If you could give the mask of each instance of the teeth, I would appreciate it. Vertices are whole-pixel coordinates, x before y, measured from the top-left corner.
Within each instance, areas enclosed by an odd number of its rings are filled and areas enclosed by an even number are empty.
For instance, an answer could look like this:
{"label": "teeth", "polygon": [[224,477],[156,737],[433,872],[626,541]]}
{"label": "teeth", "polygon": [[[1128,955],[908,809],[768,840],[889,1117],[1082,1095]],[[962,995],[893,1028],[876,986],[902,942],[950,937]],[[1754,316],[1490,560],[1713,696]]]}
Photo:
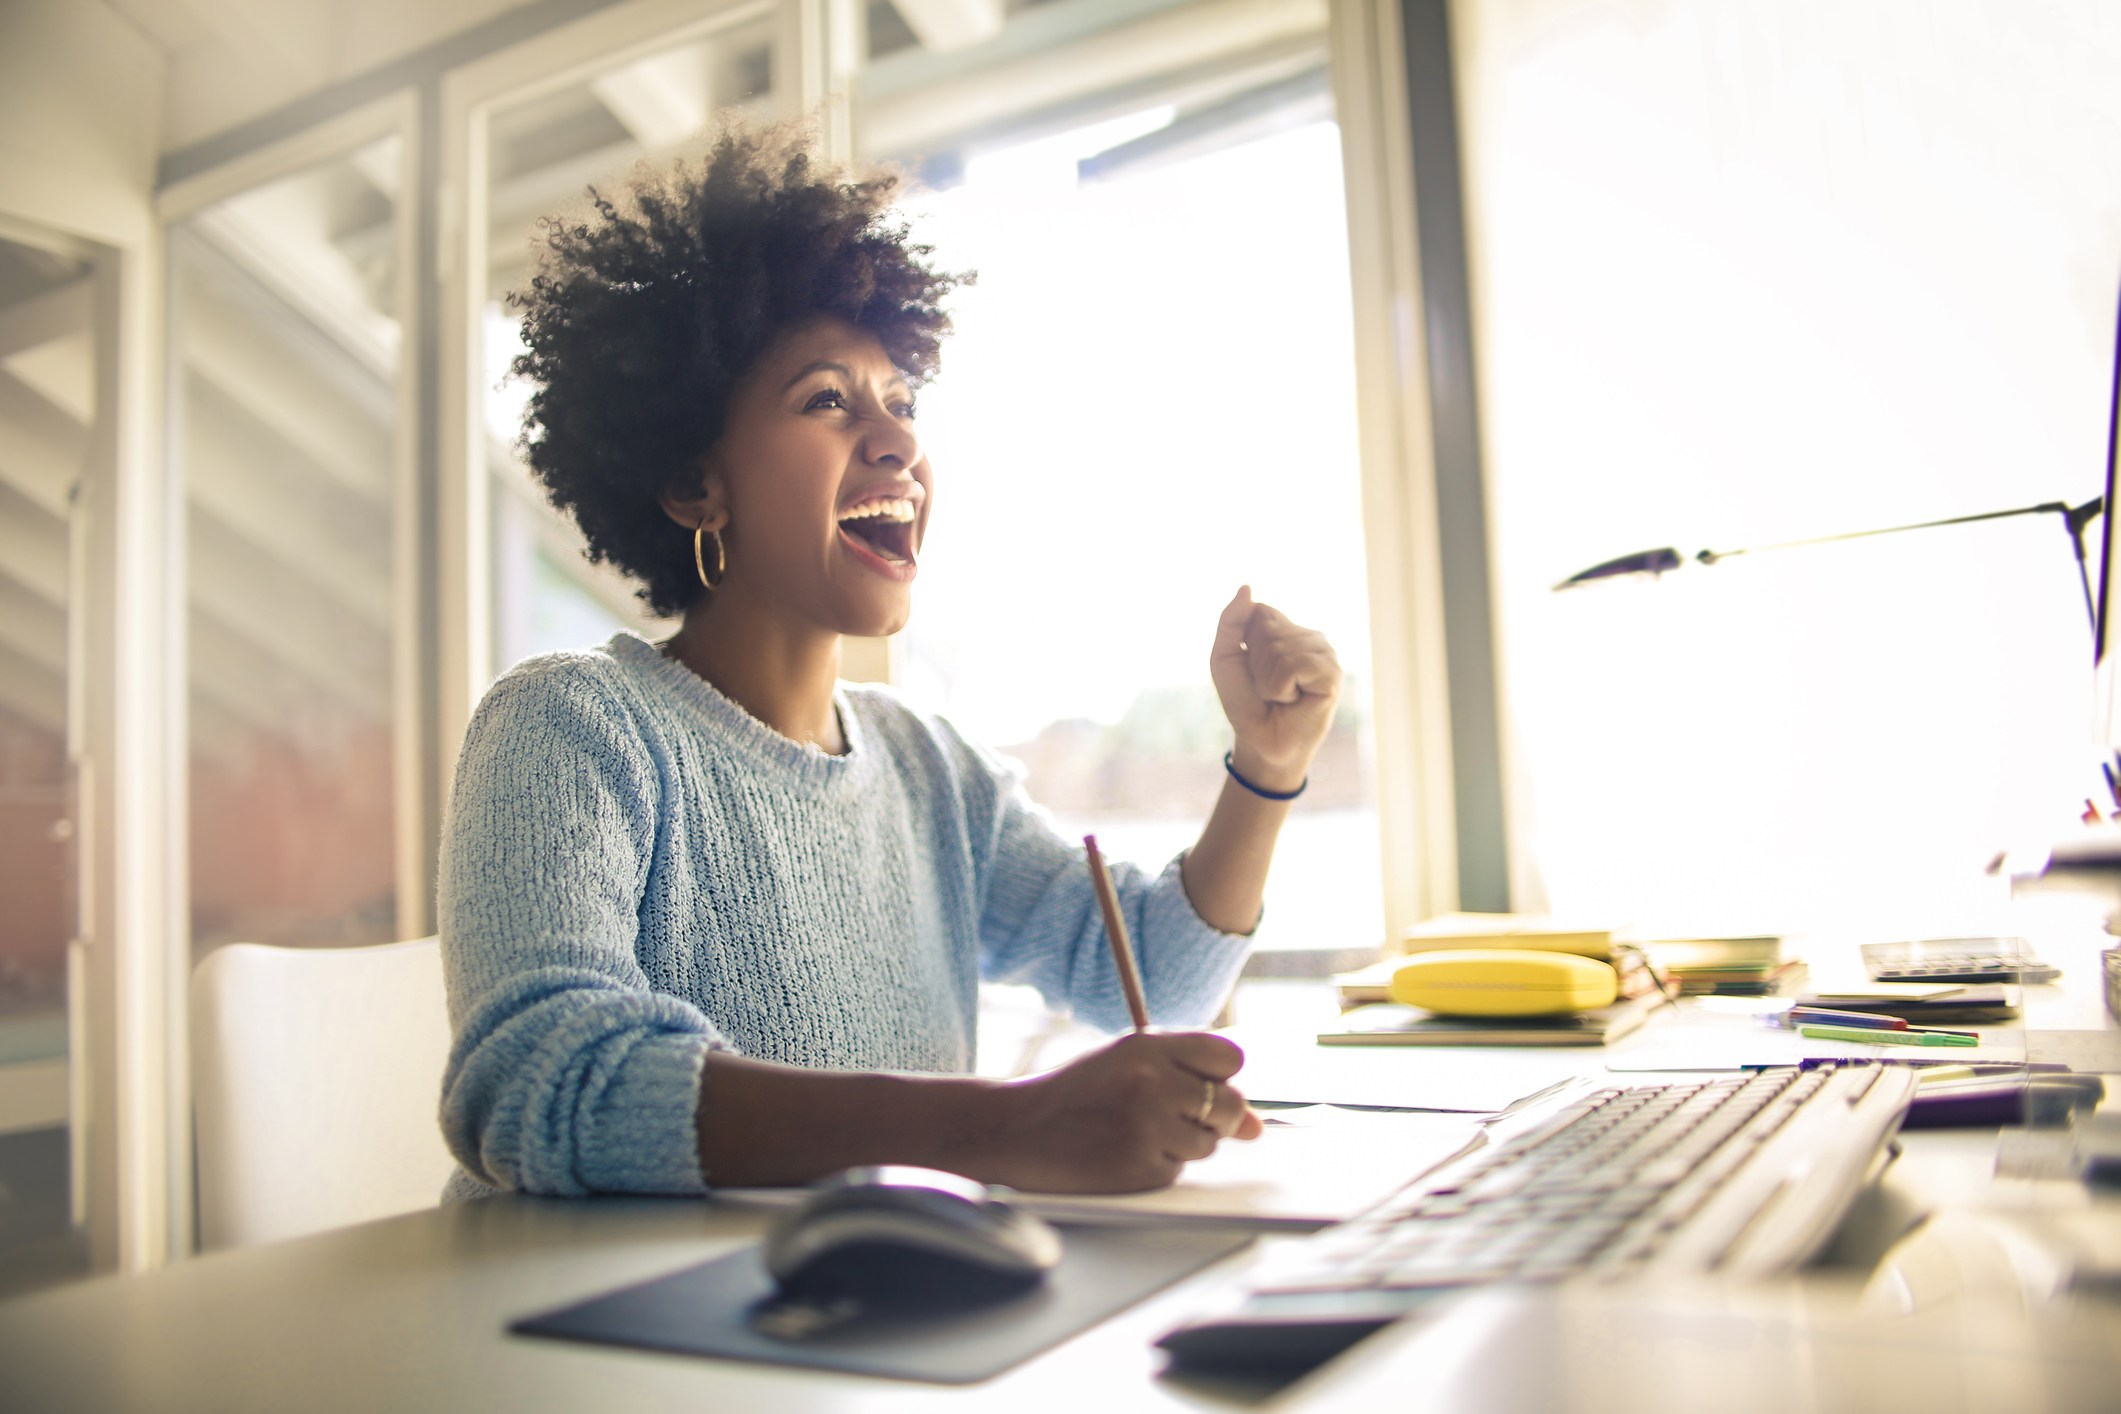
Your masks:
{"label": "teeth", "polygon": [[916,505],[908,497],[867,502],[847,511],[839,517],[841,523],[862,519],[884,519],[904,523],[912,522],[916,516]]}

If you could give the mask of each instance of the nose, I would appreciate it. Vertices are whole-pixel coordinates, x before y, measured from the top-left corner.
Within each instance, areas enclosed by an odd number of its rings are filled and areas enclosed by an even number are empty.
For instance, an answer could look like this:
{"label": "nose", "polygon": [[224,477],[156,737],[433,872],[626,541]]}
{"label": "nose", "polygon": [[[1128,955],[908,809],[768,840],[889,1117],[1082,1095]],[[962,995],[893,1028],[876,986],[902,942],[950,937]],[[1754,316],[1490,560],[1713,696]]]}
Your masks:
{"label": "nose", "polygon": [[864,455],[872,465],[909,468],[920,460],[921,452],[918,438],[912,425],[902,417],[886,414],[872,418],[864,438]]}

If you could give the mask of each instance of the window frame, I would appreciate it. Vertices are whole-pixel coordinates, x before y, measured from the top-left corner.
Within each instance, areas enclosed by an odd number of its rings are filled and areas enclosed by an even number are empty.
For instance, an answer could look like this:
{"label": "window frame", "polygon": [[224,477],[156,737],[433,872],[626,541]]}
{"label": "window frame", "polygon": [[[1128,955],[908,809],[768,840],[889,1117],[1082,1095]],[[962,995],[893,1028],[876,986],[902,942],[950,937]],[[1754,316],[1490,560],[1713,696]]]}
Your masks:
{"label": "window frame", "polygon": [[429,508],[421,474],[420,389],[424,381],[417,255],[425,195],[419,182],[420,112],[416,92],[404,88],[169,185],[158,192],[159,452],[164,510],[160,611],[164,648],[158,687],[168,755],[161,819],[168,855],[162,931],[165,1129],[159,1175],[143,1168],[140,1178],[163,1191],[165,1249],[183,1255],[195,1247],[191,1111],[189,1002],[191,966],[189,811],[188,580],[184,531],[187,503],[176,416],[180,401],[173,339],[175,283],[170,277],[169,230],[216,204],[395,135],[399,139],[395,296],[402,333],[393,397],[391,556],[393,851],[397,934],[408,939],[431,931],[434,872],[428,698],[435,633],[425,614],[433,571],[420,539]]}
{"label": "window frame", "polygon": [[1356,337],[1357,397],[1373,654],[1373,718],[1387,939],[1399,938],[1413,923],[1460,906],[1460,869],[1443,556],[1431,387],[1404,34],[1398,0],[1330,0],[1331,62],[1336,108],[1341,123]]}

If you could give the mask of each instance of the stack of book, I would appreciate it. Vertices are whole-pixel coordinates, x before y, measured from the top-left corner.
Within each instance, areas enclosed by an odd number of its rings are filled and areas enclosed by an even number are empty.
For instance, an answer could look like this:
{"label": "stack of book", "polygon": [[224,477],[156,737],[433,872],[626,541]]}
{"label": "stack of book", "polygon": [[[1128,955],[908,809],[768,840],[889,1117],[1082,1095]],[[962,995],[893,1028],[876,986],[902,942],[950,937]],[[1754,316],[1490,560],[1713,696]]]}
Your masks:
{"label": "stack of book", "polygon": [[[1336,976],[1343,1013],[1337,1024],[1316,1037],[1325,1045],[1598,1045],[1613,1041],[1640,1027],[1663,998],[1642,950],[1616,942],[1612,929],[1582,926],[1546,917],[1512,914],[1449,914],[1418,924],[1401,939],[1400,953],[1356,972]],[[1449,950],[1526,950],[1567,953],[1607,962],[1615,969],[1618,996],[1611,1005],[1591,1011],[1515,1017],[1439,1015],[1389,1001],[1392,974],[1414,955]]]}
{"label": "stack of book", "polygon": [[1759,996],[1775,994],[1801,984],[1808,973],[1802,961],[1786,956],[1783,940],[1778,936],[1656,937],[1642,944],[1651,959],[1681,993]]}

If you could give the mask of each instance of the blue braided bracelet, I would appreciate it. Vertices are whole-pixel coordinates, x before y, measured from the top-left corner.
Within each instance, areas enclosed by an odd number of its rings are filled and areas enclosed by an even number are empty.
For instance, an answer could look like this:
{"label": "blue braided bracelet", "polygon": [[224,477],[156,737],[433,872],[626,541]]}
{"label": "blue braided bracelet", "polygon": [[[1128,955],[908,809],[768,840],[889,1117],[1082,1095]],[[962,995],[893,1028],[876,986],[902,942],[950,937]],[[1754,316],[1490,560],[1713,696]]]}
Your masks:
{"label": "blue braided bracelet", "polygon": [[1302,794],[1308,787],[1308,775],[1294,791],[1280,792],[1266,789],[1246,779],[1234,766],[1234,750],[1225,753],[1224,764],[1230,777],[1244,789],[1266,800],[1281,802],[1293,800]]}

